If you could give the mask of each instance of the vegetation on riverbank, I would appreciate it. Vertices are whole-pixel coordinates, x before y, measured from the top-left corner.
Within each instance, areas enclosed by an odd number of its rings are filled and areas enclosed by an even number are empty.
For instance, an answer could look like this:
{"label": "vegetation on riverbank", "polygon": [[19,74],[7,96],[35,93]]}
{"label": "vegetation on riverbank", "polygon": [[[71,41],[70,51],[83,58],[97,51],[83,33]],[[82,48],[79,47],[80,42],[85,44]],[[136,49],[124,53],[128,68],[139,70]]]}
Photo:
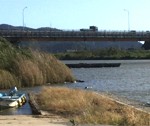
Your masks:
{"label": "vegetation on riverbank", "polygon": [[69,68],[64,65],[63,63],[58,60],[52,55],[44,53],[34,51],[30,50],[27,50],[15,47],[10,43],[4,39],[0,37],[0,89],[4,89],[9,88],[13,86],[22,87],[33,86],[40,85],[48,83],[52,84],[57,83],[70,82],[74,81],[74,79]]}
{"label": "vegetation on riverbank", "polygon": [[123,50],[115,48],[109,48],[107,49],[102,49],[91,51],[86,50],[84,51],[71,52],[59,53],[55,54],[56,57],[63,60],[91,60],[108,59],[150,59],[150,51],[148,50],[141,49],[135,50],[131,49],[133,50]]}
{"label": "vegetation on riverbank", "polygon": [[100,124],[121,125],[128,126],[126,125],[135,126],[150,125],[150,115],[141,111],[139,111],[135,109],[128,106],[123,105],[116,102],[107,98],[107,97],[100,95],[94,92],[80,90],[78,89],[73,89],[57,87],[44,87],[42,91],[38,94],[36,96],[36,102],[40,105],[40,109],[48,111],[51,113],[57,114],[70,119],[72,122],[84,124]]}

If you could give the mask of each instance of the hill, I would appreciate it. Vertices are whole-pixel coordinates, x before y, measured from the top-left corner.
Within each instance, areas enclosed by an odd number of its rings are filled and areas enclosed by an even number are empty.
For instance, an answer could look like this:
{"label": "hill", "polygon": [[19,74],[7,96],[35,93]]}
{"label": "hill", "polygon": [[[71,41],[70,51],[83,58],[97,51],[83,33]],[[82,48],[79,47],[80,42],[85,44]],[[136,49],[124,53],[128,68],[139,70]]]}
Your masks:
{"label": "hill", "polygon": [[54,31],[59,31],[61,30],[54,28],[46,27],[36,28],[38,29],[28,27],[18,26],[14,26],[6,24],[0,24],[0,30],[24,30],[22,29],[29,31],[27,30],[32,31],[36,31],[36,30],[40,31],[38,30],[43,31],[49,31],[47,30]]}
{"label": "hill", "polygon": [[14,26],[6,24],[1,24],[0,26],[0,30],[22,30],[23,28],[27,30],[35,30],[32,28],[19,26]]}

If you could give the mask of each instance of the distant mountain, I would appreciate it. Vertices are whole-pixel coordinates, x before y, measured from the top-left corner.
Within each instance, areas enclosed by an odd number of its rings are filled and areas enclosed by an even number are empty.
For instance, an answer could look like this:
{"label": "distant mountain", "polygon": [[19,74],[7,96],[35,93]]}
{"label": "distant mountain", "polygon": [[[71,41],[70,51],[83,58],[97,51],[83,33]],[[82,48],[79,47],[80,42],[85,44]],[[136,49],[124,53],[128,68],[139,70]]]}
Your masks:
{"label": "distant mountain", "polygon": [[5,29],[14,29],[14,26],[13,26],[6,24],[0,24],[0,29],[4,30]]}
{"label": "distant mountain", "polygon": [[26,30],[33,30],[35,29],[27,27],[19,26],[14,26],[6,24],[0,24],[0,30],[22,30],[24,28]]}
{"label": "distant mountain", "polygon": [[35,29],[34,28],[19,26],[14,26],[6,24],[0,24],[0,30],[24,30],[22,29],[29,31],[36,31],[36,30],[40,31],[38,30],[43,31],[62,31],[59,29],[47,27],[43,27]]}
{"label": "distant mountain", "polygon": [[54,28],[46,27],[40,27],[42,28],[38,28],[35,30],[46,31],[62,31],[62,30]]}

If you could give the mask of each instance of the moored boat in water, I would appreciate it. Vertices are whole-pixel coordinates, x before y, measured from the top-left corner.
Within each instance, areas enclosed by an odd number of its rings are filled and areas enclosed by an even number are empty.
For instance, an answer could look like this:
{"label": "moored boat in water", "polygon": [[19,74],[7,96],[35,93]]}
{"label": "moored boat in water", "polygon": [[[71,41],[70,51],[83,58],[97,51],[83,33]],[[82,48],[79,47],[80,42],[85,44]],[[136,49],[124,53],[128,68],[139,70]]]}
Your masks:
{"label": "moored boat in water", "polygon": [[120,67],[121,63],[79,63],[77,64],[65,64],[70,68],[95,68],[108,67]]}
{"label": "moored boat in water", "polygon": [[6,108],[19,107],[25,104],[26,102],[26,97],[24,93],[17,93],[17,88],[15,87],[11,89],[8,94],[6,93],[0,93],[0,107],[2,108]]}

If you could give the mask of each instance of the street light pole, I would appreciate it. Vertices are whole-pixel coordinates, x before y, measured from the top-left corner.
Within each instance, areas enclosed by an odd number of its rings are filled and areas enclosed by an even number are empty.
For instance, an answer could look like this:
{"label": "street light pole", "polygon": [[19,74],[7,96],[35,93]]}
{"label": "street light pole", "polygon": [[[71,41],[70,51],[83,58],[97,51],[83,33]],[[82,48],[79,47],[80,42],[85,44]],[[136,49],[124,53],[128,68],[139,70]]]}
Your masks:
{"label": "street light pole", "polygon": [[24,30],[24,12],[27,7],[24,7],[22,12],[23,24],[23,32]]}
{"label": "street light pole", "polygon": [[129,20],[130,17],[129,10],[125,9],[123,10],[126,11],[128,15],[128,31],[130,31],[130,18]]}

